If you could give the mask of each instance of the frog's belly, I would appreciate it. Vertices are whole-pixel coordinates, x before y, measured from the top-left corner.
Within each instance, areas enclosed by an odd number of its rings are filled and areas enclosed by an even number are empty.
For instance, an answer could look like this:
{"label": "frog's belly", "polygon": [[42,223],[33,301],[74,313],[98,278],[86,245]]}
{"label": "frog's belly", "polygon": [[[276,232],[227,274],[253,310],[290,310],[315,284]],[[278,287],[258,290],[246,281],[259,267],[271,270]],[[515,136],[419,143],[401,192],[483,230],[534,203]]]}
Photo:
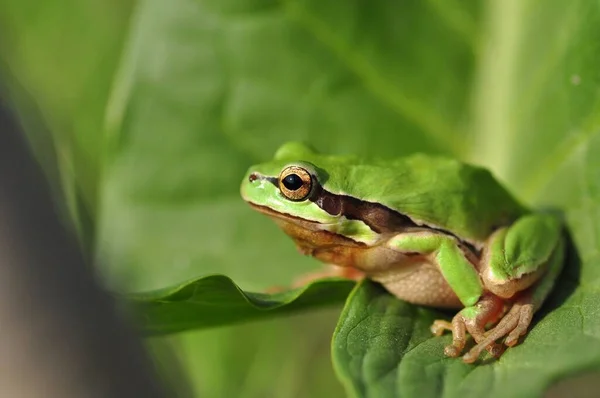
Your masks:
{"label": "frog's belly", "polygon": [[287,234],[293,238],[300,252],[314,257],[326,263],[346,267],[352,267],[364,272],[372,279],[383,284],[386,289],[399,298],[415,304],[444,308],[461,308],[462,305],[441,274],[436,266],[430,263],[425,256],[402,253],[386,247],[385,245],[369,246],[331,232],[315,228],[313,223],[301,220],[290,221],[274,215],[274,220]]}
{"label": "frog's belly", "polygon": [[426,256],[405,254],[382,246],[368,248],[343,245],[335,245],[330,247],[313,248],[309,253],[324,262],[337,265],[356,268],[366,273],[368,277],[380,283],[391,293],[403,300],[416,304],[442,308],[462,308],[460,301],[441,274],[437,266],[429,262]]}
{"label": "frog's belly", "polygon": [[380,283],[391,293],[403,300],[416,304],[442,308],[462,308],[463,306],[456,295],[442,276],[437,267],[425,262],[420,264],[416,264],[405,269],[395,270],[393,269],[386,272],[374,274],[370,275],[370,278]]}

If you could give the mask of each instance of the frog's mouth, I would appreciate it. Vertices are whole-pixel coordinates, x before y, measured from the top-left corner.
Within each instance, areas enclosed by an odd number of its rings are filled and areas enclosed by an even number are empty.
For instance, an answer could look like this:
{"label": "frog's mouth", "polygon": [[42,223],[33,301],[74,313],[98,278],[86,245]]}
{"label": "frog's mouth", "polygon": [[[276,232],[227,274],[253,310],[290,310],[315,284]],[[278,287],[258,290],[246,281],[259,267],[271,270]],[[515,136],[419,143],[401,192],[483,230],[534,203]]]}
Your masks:
{"label": "frog's mouth", "polygon": [[268,207],[248,202],[250,206],[259,212],[271,217],[277,220],[280,220],[296,224],[307,229],[316,230],[320,229],[324,229],[331,224],[322,223],[317,221],[309,220],[300,217],[285,213],[278,212]]}

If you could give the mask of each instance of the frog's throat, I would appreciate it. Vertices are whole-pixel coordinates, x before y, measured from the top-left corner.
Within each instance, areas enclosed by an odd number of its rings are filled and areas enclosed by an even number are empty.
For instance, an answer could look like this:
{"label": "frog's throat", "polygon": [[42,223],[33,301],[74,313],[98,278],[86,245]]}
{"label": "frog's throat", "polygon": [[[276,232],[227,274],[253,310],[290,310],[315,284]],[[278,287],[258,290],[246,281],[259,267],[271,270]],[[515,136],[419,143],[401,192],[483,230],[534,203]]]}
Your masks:
{"label": "frog's throat", "polygon": [[356,266],[356,258],[359,257],[364,250],[368,250],[369,246],[364,243],[328,230],[326,224],[315,221],[306,220],[299,217],[280,213],[267,207],[250,203],[250,205],[258,211],[267,215],[272,218],[279,227],[289,236],[293,239],[298,249],[302,254],[312,256],[326,263],[333,264],[340,266],[352,267]]}

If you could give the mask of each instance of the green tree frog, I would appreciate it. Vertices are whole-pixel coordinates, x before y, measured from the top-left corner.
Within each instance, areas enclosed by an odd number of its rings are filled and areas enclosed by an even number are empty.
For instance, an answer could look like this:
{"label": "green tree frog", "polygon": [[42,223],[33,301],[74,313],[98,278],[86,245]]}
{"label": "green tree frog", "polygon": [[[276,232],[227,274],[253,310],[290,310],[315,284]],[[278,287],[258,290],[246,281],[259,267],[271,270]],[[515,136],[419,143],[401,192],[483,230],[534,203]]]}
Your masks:
{"label": "green tree frog", "polygon": [[351,156],[332,156],[321,154],[301,143],[291,142],[280,147],[271,161],[251,167],[242,182],[240,195],[255,209],[271,217],[295,242],[300,252],[337,267],[339,275],[357,279],[367,277],[379,283],[396,297],[418,305],[461,310],[450,321],[436,320],[430,328],[437,337],[447,330],[452,332],[452,343],[443,350],[447,356],[458,357],[463,353],[468,333],[477,343],[461,357],[468,363],[474,362],[485,349],[498,358],[507,346],[514,346],[527,331],[533,315],[551,291],[564,262],[565,245],[562,221],[556,215],[530,211],[517,202],[487,170],[449,158],[417,154],[393,160],[372,160]]}

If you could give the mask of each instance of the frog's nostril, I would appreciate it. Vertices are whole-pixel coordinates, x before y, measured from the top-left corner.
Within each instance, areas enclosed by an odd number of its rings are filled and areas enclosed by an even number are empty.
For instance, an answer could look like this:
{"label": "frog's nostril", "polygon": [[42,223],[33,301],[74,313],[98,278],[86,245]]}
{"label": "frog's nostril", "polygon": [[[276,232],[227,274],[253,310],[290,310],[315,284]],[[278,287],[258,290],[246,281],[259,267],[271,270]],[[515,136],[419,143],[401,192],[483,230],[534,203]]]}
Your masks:
{"label": "frog's nostril", "polygon": [[253,182],[258,179],[258,177],[256,173],[252,173],[251,175],[250,173],[248,180],[249,178],[249,182]]}

